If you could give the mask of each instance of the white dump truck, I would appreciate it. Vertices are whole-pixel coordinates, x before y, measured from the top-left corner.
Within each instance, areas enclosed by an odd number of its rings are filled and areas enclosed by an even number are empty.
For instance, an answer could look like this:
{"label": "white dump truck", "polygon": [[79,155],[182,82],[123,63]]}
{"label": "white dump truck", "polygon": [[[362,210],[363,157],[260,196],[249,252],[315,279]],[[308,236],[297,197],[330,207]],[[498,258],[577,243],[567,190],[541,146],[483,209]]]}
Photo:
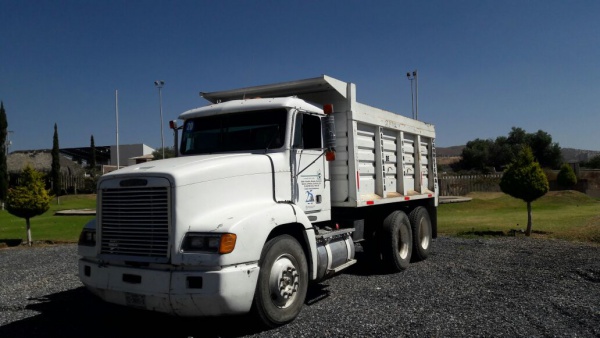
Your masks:
{"label": "white dump truck", "polygon": [[427,258],[437,235],[438,192],[435,150],[435,131],[433,125],[356,102],[356,85],[325,76],[225,91],[200,93],[210,104],[182,113],[172,126],[180,137],[177,157],[129,166],[102,176],[97,185],[97,217],[83,227],[78,246],[80,281],[94,294],[108,302],[180,316],[214,316],[253,313],[266,327],[275,327],[294,320],[303,307],[309,285],[333,276],[356,262],[355,243],[359,244],[373,264],[390,272],[401,272],[412,262]]}

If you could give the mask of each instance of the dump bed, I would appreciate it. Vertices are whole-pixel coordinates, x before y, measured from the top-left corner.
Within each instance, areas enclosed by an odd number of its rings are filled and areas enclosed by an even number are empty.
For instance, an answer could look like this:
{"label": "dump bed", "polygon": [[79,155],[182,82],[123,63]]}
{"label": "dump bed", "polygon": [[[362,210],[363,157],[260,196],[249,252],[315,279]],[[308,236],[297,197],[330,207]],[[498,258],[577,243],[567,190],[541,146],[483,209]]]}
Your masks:
{"label": "dump bed", "polygon": [[214,103],[249,97],[276,97],[295,96],[316,105],[333,104],[336,128],[336,160],[330,163],[331,193],[331,202],[333,207],[357,207],[427,198],[434,198],[437,207],[438,192],[436,162],[435,157],[435,130],[433,125],[356,102],[356,85],[344,82],[325,75],[319,77],[289,82],[209,93],[200,93],[204,98]]}
{"label": "dump bed", "polygon": [[435,156],[435,131],[432,125],[411,119],[386,111],[358,103],[353,103],[353,109],[335,114],[336,130],[336,160],[330,163],[331,189],[332,206],[349,206],[353,207],[403,201],[422,198],[436,198],[437,206],[437,184]]}

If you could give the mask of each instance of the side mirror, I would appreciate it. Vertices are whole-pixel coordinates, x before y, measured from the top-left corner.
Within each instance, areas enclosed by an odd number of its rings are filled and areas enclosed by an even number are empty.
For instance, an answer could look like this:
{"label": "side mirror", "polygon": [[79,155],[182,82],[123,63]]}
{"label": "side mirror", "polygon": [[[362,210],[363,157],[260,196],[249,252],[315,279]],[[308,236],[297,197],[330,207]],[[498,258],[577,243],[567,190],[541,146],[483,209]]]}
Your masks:
{"label": "side mirror", "polygon": [[169,120],[169,125],[170,129],[172,129],[174,133],[174,148],[176,156],[179,156],[179,149],[178,130],[183,128],[183,126],[179,126],[178,128],[177,121],[178,120],[171,120],[170,122]]}

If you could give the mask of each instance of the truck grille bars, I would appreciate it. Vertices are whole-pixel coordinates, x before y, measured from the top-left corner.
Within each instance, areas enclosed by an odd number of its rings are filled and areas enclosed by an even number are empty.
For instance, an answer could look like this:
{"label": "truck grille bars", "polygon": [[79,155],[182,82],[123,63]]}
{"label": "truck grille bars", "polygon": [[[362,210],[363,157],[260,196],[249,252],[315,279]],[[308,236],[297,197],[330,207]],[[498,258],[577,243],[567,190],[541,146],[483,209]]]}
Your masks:
{"label": "truck grille bars", "polygon": [[101,194],[101,255],[113,255],[134,256],[134,261],[153,262],[164,262],[168,259],[169,241],[169,191],[167,187],[137,187],[133,188],[118,188],[102,189]]}

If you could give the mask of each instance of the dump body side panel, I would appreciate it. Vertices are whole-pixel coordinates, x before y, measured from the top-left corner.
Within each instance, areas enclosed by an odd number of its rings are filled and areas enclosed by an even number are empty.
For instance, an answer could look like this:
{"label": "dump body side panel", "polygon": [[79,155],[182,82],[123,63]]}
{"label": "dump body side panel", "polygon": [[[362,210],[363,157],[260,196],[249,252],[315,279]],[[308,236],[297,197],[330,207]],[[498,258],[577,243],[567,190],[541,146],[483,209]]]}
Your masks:
{"label": "dump body side panel", "polygon": [[336,123],[336,160],[330,163],[332,186],[332,205],[342,207],[358,207],[382,203],[391,203],[424,198],[436,198],[436,206],[438,192],[435,165],[435,131],[432,125],[359,103],[354,102],[348,106],[355,109],[335,113]]}

